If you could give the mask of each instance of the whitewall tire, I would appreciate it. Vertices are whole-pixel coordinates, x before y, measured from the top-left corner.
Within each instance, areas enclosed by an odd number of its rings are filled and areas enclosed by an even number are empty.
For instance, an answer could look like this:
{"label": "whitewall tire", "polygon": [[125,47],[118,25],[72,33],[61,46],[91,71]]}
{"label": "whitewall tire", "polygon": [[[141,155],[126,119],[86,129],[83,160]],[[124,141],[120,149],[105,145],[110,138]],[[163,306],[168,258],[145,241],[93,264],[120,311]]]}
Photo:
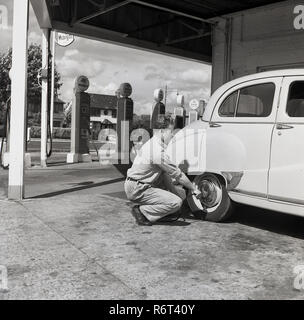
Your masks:
{"label": "whitewall tire", "polygon": [[227,220],[231,216],[233,209],[233,204],[229,196],[225,185],[216,174],[206,173],[199,176],[194,177],[193,183],[196,187],[196,188],[202,192],[200,200],[194,195],[189,195],[188,199],[188,203],[192,211],[197,215],[201,215],[204,220],[215,222],[221,222]]}

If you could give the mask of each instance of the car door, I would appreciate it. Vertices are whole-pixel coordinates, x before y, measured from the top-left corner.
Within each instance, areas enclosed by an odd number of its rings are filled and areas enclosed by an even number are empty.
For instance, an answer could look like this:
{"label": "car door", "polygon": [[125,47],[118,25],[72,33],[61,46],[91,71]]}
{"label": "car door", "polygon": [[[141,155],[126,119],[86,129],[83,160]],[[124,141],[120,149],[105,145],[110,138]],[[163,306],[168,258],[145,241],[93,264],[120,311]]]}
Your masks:
{"label": "car door", "polygon": [[208,131],[207,140],[207,166],[212,171],[220,171],[224,173],[236,174],[242,177],[238,183],[238,185],[233,187],[233,191],[239,192],[245,194],[267,198],[267,188],[271,139],[275,123],[280,88],[282,81],[281,77],[259,79],[245,82],[234,87],[229,90],[221,97],[216,106],[213,113]]}
{"label": "car door", "polygon": [[269,200],[274,201],[281,201],[303,205],[304,203],[304,76],[297,77],[285,77],[283,81],[280,103],[277,119],[277,123],[273,132],[271,156],[269,176]]}

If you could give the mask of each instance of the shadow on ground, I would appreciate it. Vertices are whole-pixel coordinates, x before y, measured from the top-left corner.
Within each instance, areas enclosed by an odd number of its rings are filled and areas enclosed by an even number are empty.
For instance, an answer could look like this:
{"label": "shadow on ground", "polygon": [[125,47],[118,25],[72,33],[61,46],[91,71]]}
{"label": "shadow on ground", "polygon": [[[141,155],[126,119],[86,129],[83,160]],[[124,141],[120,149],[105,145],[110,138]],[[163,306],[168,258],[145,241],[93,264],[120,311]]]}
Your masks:
{"label": "shadow on ground", "polygon": [[272,211],[257,208],[243,205],[238,205],[230,221],[232,223],[240,223],[240,224],[272,232],[293,237],[300,239],[304,239],[304,219],[301,217],[291,215]]}
{"label": "shadow on ground", "polygon": [[78,183],[76,187],[61,190],[44,194],[28,198],[29,199],[49,198],[65,194],[84,190],[109,185],[119,182],[121,182],[125,180],[125,178],[119,178],[117,179],[111,180],[98,183],[95,183],[91,181],[87,182]]}
{"label": "shadow on ground", "polygon": [[[235,211],[234,211],[232,216],[225,224],[238,224],[272,232],[273,233],[284,235],[300,239],[304,239],[304,218],[297,216],[292,215],[249,206],[243,205],[236,205]],[[184,206],[182,218],[189,220],[205,220],[205,216],[202,212],[198,212],[195,214],[191,213],[189,206]]]}

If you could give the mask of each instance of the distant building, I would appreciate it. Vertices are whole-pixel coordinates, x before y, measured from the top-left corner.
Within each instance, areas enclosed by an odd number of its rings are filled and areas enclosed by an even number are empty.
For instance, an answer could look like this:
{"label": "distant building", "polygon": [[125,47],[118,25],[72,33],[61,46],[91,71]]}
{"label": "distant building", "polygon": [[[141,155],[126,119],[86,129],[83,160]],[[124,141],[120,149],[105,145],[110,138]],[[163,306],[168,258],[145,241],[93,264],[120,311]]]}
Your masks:
{"label": "distant building", "polygon": [[[29,121],[34,119],[38,119],[35,121],[39,122],[35,125],[40,125],[41,104],[41,99],[37,97],[29,97],[28,100],[28,119]],[[56,127],[62,127],[64,120],[65,116],[64,115],[64,104],[66,103],[57,97],[54,100],[54,109],[53,126]],[[37,118],[39,115],[39,119]]]}
{"label": "distant building", "polygon": [[62,127],[62,126],[64,119],[64,106],[65,102],[60,99],[57,96],[54,100],[54,108],[53,123],[53,127]]}
{"label": "distant building", "polygon": [[89,94],[91,99],[90,110],[91,117],[90,115],[93,139],[98,139],[98,135],[101,129],[112,129],[116,130],[117,120],[117,96],[98,94]]}

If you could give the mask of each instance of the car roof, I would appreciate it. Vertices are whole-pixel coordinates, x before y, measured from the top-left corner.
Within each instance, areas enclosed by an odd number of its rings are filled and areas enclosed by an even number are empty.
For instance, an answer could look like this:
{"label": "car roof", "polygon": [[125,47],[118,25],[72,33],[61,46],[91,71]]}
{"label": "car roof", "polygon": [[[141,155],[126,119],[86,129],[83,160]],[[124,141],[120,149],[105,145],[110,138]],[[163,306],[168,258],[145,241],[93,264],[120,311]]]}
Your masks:
{"label": "car roof", "polygon": [[213,110],[214,105],[223,93],[234,86],[248,81],[260,79],[271,78],[276,77],[299,76],[304,76],[304,68],[300,69],[301,68],[293,69],[285,69],[269,71],[256,73],[237,78],[224,84],[220,87],[213,93],[204,113],[203,120],[210,121]]}
{"label": "car roof", "polygon": [[285,69],[269,71],[256,73],[244,76],[231,81],[228,83],[232,83],[235,81],[239,83],[240,82],[252,80],[266,78],[271,77],[275,77],[294,76],[304,76],[304,68],[300,69]]}

